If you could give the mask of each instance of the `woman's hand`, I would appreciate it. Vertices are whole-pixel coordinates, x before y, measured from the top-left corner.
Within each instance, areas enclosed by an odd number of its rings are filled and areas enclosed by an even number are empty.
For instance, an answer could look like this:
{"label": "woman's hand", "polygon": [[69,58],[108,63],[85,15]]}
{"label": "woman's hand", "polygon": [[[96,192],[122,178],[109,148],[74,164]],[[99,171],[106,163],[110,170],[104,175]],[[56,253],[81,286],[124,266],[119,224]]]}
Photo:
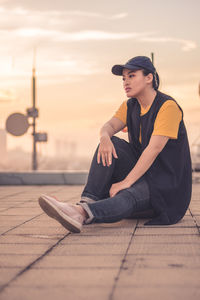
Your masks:
{"label": "woman's hand", "polygon": [[102,137],[101,138],[100,143],[97,156],[97,161],[99,165],[100,161],[100,157],[102,160],[103,166],[108,166],[112,164],[112,153],[115,158],[118,158],[115,148],[109,136],[104,136]]}
{"label": "woman's hand", "polygon": [[119,191],[130,187],[131,185],[130,183],[124,180],[113,184],[112,185],[109,192],[110,196],[110,197],[114,197]]}

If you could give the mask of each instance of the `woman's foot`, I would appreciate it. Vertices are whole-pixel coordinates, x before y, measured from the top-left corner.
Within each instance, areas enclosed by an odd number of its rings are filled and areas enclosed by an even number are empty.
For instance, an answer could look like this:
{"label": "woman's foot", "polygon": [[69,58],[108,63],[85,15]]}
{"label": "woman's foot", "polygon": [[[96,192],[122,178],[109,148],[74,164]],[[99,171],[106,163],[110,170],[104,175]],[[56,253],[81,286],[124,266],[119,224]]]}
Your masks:
{"label": "woman's foot", "polygon": [[47,215],[55,219],[62,225],[67,229],[72,232],[80,233],[84,220],[87,218],[87,214],[83,208],[78,205],[75,205],[61,202],[57,200],[53,197],[45,195],[41,195],[38,200],[40,206]]}

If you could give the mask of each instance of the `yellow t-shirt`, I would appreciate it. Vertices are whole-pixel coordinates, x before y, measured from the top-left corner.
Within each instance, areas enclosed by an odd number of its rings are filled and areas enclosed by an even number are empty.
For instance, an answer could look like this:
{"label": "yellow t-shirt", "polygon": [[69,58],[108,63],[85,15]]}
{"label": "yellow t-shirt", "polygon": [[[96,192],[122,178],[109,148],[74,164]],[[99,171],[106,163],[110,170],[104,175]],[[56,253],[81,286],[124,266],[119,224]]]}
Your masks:
{"label": "yellow t-shirt", "polygon": [[[172,100],[168,100],[164,102],[164,103],[161,107],[157,115],[154,125],[154,129],[152,135],[157,135],[168,136],[168,137],[173,139],[177,139],[178,135],[179,125],[182,118],[182,113],[177,104]],[[119,119],[126,125],[127,125],[127,100],[122,103],[116,112],[113,117],[115,117]],[[141,115],[143,115],[148,112],[149,108],[150,110],[151,105],[144,109],[141,105]],[[140,130],[140,135],[139,139],[141,144],[141,127]]]}

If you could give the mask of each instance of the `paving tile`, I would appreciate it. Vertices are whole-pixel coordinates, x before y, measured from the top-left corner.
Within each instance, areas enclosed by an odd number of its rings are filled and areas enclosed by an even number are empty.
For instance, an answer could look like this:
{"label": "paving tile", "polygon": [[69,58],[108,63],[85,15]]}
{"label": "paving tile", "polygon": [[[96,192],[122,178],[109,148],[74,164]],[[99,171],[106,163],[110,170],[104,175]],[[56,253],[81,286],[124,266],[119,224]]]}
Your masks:
{"label": "paving tile", "polygon": [[0,229],[0,235],[3,234],[10,229],[12,228],[9,226],[1,226]]}
{"label": "paving tile", "polygon": [[0,271],[1,273],[1,268],[23,268],[31,263],[38,258],[39,255],[35,254],[28,255],[22,254],[24,255],[16,254],[3,254],[5,255],[0,255]]}
{"label": "paving tile", "polygon": [[200,288],[196,287],[181,286],[181,288],[171,287],[161,287],[157,286],[153,287],[147,287],[143,288],[142,284],[141,286],[121,287],[121,286],[116,288],[113,298],[115,300],[128,299],[145,300],[143,299],[153,300],[157,299],[168,300],[178,300],[176,299],[186,300],[190,299],[195,300],[199,300],[200,296]]}
{"label": "paving tile", "polygon": [[118,224],[116,224],[116,228],[113,224],[102,224],[101,226],[98,224],[91,224],[83,226],[83,228],[81,232],[81,235],[121,235],[132,235],[133,231],[134,231],[135,225],[134,220],[131,225],[122,226],[118,226]]}
{"label": "paving tile", "polygon": [[106,269],[116,267],[114,268],[119,268],[122,262],[124,255],[125,254],[117,255],[110,254],[106,255],[72,255],[74,256],[68,255],[60,255],[58,256],[48,255],[44,257],[32,267],[37,269],[44,268],[53,268],[60,269],[64,268],[79,269],[84,269],[82,268],[89,269],[97,268],[101,269],[104,268]]}
{"label": "paving tile", "polygon": [[20,220],[10,220],[6,219],[8,220],[1,220],[0,223],[1,221],[0,225],[1,223],[0,228],[3,226],[6,226],[11,228],[18,225],[22,223]]}
{"label": "paving tile", "polygon": [[65,244],[59,245],[54,249],[51,251],[50,255],[56,255],[54,256],[61,255],[97,255],[110,254],[114,254],[116,255],[125,253],[125,252],[127,248],[127,244],[122,244],[124,243],[118,244],[91,244],[91,246],[88,242],[88,244]]}
{"label": "paving tile", "polygon": [[7,235],[0,236],[0,244],[11,244],[15,245],[16,244],[30,244],[28,245],[37,244],[53,244],[57,241],[62,237],[63,237],[63,234],[57,235],[59,234],[53,235],[49,235],[51,236],[45,235],[36,234],[34,235],[11,235],[5,234]]}
{"label": "paving tile", "polygon": [[130,286],[137,287],[143,287],[144,289],[147,287],[173,287],[179,289],[185,286],[190,287],[199,287],[199,269],[174,268],[162,269],[144,268],[134,267],[133,268],[129,267],[130,268],[121,271],[119,280],[117,284],[118,287],[132,287]]}
{"label": "paving tile", "polygon": [[169,225],[165,225],[161,227],[159,226],[146,226],[138,228],[137,229],[135,233],[135,235],[185,235],[198,234],[198,230],[196,227],[192,227],[186,228],[181,227],[175,228],[177,227],[172,227]]}
{"label": "paving tile", "polygon": [[[191,215],[186,215],[177,223],[169,226],[172,228],[177,227],[194,227],[196,226],[193,219]],[[143,226],[145,225],[143,224],[147,221],[143,219],[139,220],[139,222],[138,227]]]}
{"label": "paving tile", "polygon": [[200,226],[200,215],[198,216],[194,216],[194,218],[196,221],[198,226]]}
{"label": "paving tile", "polygon": [[43,253],[49,248],[48,245],[37,245],[33,244],[32,243],[31,248],[29,244],[14,244],[16,245],[8,244],[0,244],[0,253],[3,254],[41,254]]}
{"label": "paving tile", "polygon": [[18,208],[26,208],[30,209],[34,208],[38,208],[38,202],[36,201],[28,201],[30,202],[25,202],[18,205]]}
{"label": "paving tile", "polygon": [[170,244],[166,243],[160,244],[140,243],[135,243],[133,242],[130,246],[129,250],[128,251],[129,254],[136,254],[155,255],[185,255],[185,256],[189,255],[193,255],[200,256],[200,243],[194,244],[186,244],[188,243],[180,244]]}
{"label": "paving tile", "polygon": [[[79,287],[77,283],[77,287],[72,287],[68,286],[64,287],[62,286],[58,288],[48,286],[48,287],[37,288],[27,287],[22,288],[20,287],[9,287],[3,292],[1,296],[1,300],[27,300],[44,299],[53,300],[57,299],[62,300],[60,299],[71,300],[108,300],[110,293],[110,287],[105,286],[103,287],[91,287],[87,290],[83,287]],[[14,294],[14,299],[13,297]]]}
{"label": "paving tile", "polygon": [[124,244],[124,243],[128,245],[129,241],[130,241],[131,237],[130,235],[96,235],[98,236],[92,235],[81,235],[83,234],[73,235],[71,234],[65,238],[60,244],[91,244],[89,245],[96,244]]}
{"label": "paving tile", "polygon": [[61,227],[60,223],[55,220],[51,218],[46,219],[48,220],[42,221],[41,221],[36,218],[35,219],[28,221],[21,226],[21,228],[42,228],[40,227],[45,228],[52,228],[50,229],[56,228],[56,229]]}
{"label": "paving tile", "polygon": [[133,254],[127,254],[123,266],[124,269],[128,268],[132,269],[136,267],[136,268],[151,269],[162,269],[164,273],[166,268],[170,268],[174,269],[178,268],[195,269],[200,269],[200,256],[195,256],[187,255],[189,256],[177,255],[147,255],[138,253],[137,255]]}
{"label": "paving tile", "polygon": [[198,233],[194,234],[189,234],[185,235],[185,234],[176,235],[170,234],[172,235],[166,235],[168,234],[162,235],[158,234],[152,235],[153,234],[145,235],[134,235],[132,242],[133,244],[137,243],[150,244],[186,244],[184,243],[191,244],[199,244],[200,242],[200,237]]}
{"label": "paving tile", "polygon": [[27,286],[38,287],[42,287],[46,286],[51,287],[74,287],[78,288],[81,287],[86,289],[93,286],[100,287],[111,287],[114,280],[118,272],[118,268],[106,269],[98,269],[82,269],[84,270],[78,269],[59,269],[59,274],[57,269],[52,269],[51,271],[47,269],[33,269],[29,270],[24,274],[15,280],[12,284],[12,286],[19,286],[23,287]]}
{"label": "paving tile", "polygon": [[17,207],[15,208],[11,208],[5,212],[1,212],[0,215],[21,215],[30,216],[34,216],[43,212],[41,210],[39,207],[37,208],[28,209],[30,208],[23,208]]}
{"label": "paving tile", "polygon": [[20,272],[20,268],[6,268],[8,267],[4,268],[2,268],[4,267],[0,268],[0,275],[1,273],[0,280],[0,286],[5,284],[11,280],[13,278]]}
{"label": "paving tile", "polygon": [[200,208],[191,208],[191,211],[193,215],[200,215]]}
{"label": "paving tile", "polygon": [[[47,218],[47,216],[45,215],[41,215],[39,216],[38,217],[33,219],[28,222],[27,221],[27,226],[36,227],[56,227],[54,226],[60,227],[60,224],[57,222],[52,218]],[[44,217],[45,216],[45,219]]]}
{"label": "paving tile", "polygon": [[6,215],[2,215],[1,214],[0,219],[2,222],[5,221],[12,221],[10,222],[15,221],[20,221],[21,223],[31,219],[32,217],[33,216],[28,216],[24,215],[26,216],[18,215],[14,215],[4,214]]}
{"label": "paving tile", "polygon": [[49,236],[58,234],[58,235],[62,234],[64,235],[68,233],[69,231],[62,226],[61,225],[57,226],[57,222],[55,228],[53,227],[47,228],[49,227],[33,227],[29,226],[25,227],[21,226],[13,229],[13,230],[8,233],[8,235],[14,235],[12,234],[19,235],[32,235],[30,234],[39,235],[49,235]]}

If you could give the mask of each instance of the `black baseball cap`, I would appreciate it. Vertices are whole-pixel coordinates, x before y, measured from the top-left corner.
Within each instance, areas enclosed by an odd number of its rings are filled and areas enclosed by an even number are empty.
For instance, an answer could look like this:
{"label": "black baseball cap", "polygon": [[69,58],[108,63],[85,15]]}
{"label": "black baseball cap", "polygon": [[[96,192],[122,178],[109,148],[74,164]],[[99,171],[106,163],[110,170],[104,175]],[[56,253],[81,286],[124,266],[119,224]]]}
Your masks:
{"label": "black baseball cap", "polygon": [[111,70],[114,75],[122,75],[123,69],[126,68],[135,71],[141,69],[145,69],[151,72],[151,73],[155,73],[156,71],[155,67],[154,66],[149,57],[143,56],[137,56],[133,58],[132,58],[129,60],[123,65],[114,65]]}

